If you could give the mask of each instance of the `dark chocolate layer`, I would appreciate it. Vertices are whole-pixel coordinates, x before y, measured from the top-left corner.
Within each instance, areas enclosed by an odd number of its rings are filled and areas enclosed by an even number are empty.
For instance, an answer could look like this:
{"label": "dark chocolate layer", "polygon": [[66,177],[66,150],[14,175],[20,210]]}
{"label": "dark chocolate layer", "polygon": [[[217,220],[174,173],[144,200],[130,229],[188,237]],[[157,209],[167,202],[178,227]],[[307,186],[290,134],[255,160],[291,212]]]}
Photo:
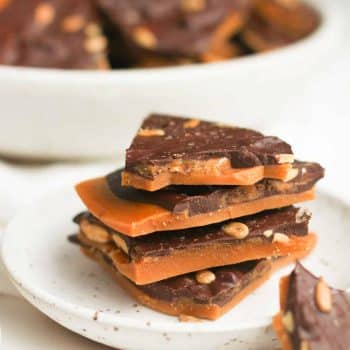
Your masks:
{"label": "dark chocolate layer", "polygon": [[331,288],[332,302],[331,310],[329,313],[320,311],[315,301],[317,296],[315,290],[319,279],[306,270],[301,264],[298,264],[290,277],[286,311],[292,311],[294,322],[294,330],[291,336],[294,349],[299,350],[302,341],[307,341],[309,350],[346,350],[350,349],[350,295],[343,291]]}
{"label": "dark chocolate layer", "polygon": [[216,123],[201,121],[196,127],[186,128],[185,124],[189,119],[164,115],[154,114],[144,120],[141,129],[161,130],[164,136],[145,136],[137,135],[126,153],[126,165],[125,169],[147,178],[154,178],[147,168],[151,166],[164,165],[174,160],[202,160],[215,159],[224,157],[230,160],[233,168],[246,168],[264,165],[278,164],[277,155],[282,154],[292,154],[291,146],[277,137],[267,136],[253,130],[236,127],[223,126]]}
{"label": "dark chocolate layer", "polygon": [[[201,6],[196,10],[187,10],[186,1],[182,0],[150,0],[146,1],[142,0],[98,0],[102,10],[114,25],[117,32],[121,32],[130,46],[130,50],[142,49],[168,55],[172,55],[186,57],[194,57],[208,50],[210,46],[213,34],[215,30],[226,18],[234,13],[238,16],[246,16],[251,4],[250,0],[218,0],[196,1]],[[142,36],[135,35],[140,32],[140,28],[150,34],[143,35],[146,41],[142,41]],[[152,40],[148,39],[151,35]]]}
{"label": "dark chocolate layer", "polygon": [[107,180],[110,190],[118,197],[129,201],[140,202],[158,205],[176,214],[180,214],[184,213],[189,216],[193,216],[213,212],[235,204],[239,204],[276,195],[284,195],[300,193],[312,189],[316,182],[324,176],[324,170],[318,163],[300,162],[296,162],[293,167],[299,170],[298,176],[289,182],[282,182],[278,180],[269,179],[265,179],[258,183],[250,186],[170,186],[164,189],[154,192],[143,191],[121,186],[121,169],[107,176]]}
{"label": "dark chocolate layer", "polygon": [[[273,233],[282,233],[288,236],[291,235],[303,236],[308,234],[308,224],[311,216],[309,212],[305,212],[301,209],[293,207],[287,207],[270,211],[266,211],[261,213],[218,224],[184,230],[159,232],[149,235],[132,238],[112,230],[107,227],[89,213],[85,213],[81,214],[75,218],[75,222],[79,224],[83,219],[87,220],[91,223],[102,227],[112,235],[117,235],[124,241],[128,251],[129,258],[135,261],[148,257],[156,257],[169,255],[178,250],[193,249],[221,244],[240,244],[248,240],[263,240],[272,241],[273,237]],[[224,232],[224,226],[229,222],[237,222],[244,223],[249,229],[249,233],[247,237],[243,239],[238,239]],[[273,230],[267,238],[266,231]]]}
{"label": "dark chocolate layer", "polygon": [[202,284],[197,281],[194,273],[184,275],[171,278],[170,279],[142,286],[137,287],[151,297],[169,302],[173,302],[179,299],[188,299],[192,300],[196,303],[203,304],[215,304],[222,306],[229,302],[232,298],[246,287],[252,282],[258,278],[262,277],[270,272],[271,264],[266,260],[252,261],[239,264],[216,268],[210,270],[215,274],[215,281],[209,284]]}
{"label": "dark chocolate layer", "polygon": [[105,55],[106,40],[99,31],[99,19],[97,10],[91,1],[81,0],[13,0],[0,2],[0,64],[51,68],[92,69],[107,69],[107,63]]}

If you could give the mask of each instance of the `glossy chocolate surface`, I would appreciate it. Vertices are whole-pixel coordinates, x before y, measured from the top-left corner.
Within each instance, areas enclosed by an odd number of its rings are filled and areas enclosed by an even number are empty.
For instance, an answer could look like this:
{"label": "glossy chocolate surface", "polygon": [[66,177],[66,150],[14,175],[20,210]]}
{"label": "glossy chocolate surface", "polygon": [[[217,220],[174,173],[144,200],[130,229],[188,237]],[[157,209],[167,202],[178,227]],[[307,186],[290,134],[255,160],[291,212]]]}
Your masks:
{"label": "glossy chocolate surface", "polygon": [[125,169],[144,177],[152,178],[152,174],[147,171],[147,167],[166,164],[176,160],[204,160],[226,158],[230,160],[232,168],[248,168],[257,166],[278,164],[276,157],[280,154],[292,154],[291,146],[277,137],[266,136],[254,130],[220,125],[212,122],[201,121],[197,126],[189,128],[185,127],[189,119],[164,115],[154,114],[144,120],[141,129],[161,130],[164,136],[136,136],[126,153],[126,164]]}

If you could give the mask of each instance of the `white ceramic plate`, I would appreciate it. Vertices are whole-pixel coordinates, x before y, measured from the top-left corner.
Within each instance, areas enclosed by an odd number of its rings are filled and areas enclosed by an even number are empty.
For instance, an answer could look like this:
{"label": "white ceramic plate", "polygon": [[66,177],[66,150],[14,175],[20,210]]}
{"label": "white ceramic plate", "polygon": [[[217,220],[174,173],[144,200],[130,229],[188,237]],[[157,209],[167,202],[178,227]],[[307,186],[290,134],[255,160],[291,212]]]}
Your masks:
{"label": "white ceramic plate", "polygon": [[[310,0],[323,16],[321,27],[307,38],[285,48],[264,54],[254,55],[218,63],[154,69],[139,69],[117,70],[110,72],[70,71],[8,67],[0,66],[0,100],[1,104],[0,153],[9,156],[41,158],[86,158],[112,156],[126,148],[144,116],[153,111],[213,119],[219,121],[257,128],[269,128],[281,119],[281,110],[290,108],[293,97],[303,94],[304,89],[320,71],[326,71],[328,63],[343,53],[338,50],[341,42],[344,22],[348,22],[344,0]],[[293,121],[303,121],[303,115],[293,115]],[[342,47],[347,43],[343,40]]]}
{"label": "white ceramic plate", "polygon": [[[74,245],[68,243],[67,236],[76,231],[75,225],[71,223],[71,217],[84,208],[72,189],[64,189],[45,198],[21,214],[9,225],[4,237],[2,251],[5,264],[15,284],[24,297],[55,321],[77,333],[107,345],[128,350],[152,350],[190,348],[212,349],[259,350],[270,350],[277,347],[276,341],[270,328],[271,316],[278,311],[278,278],[289,270],[280,272],[269,282],[222,318],[215,322],[181,323],[175,318],[160,314],[138,305],[122,291],[98,265],[84,257]],[[331,284],[344,289],[350,287],[350,276],[348,272],[349,259],[348,248],[350,244],[350,208],[337,199],[321,192],[317,202],[306,205],[315,213],[311,228],[319,233],[319,244],[313,255],[306,260],[306,265],[317,274],[323,275]]]}

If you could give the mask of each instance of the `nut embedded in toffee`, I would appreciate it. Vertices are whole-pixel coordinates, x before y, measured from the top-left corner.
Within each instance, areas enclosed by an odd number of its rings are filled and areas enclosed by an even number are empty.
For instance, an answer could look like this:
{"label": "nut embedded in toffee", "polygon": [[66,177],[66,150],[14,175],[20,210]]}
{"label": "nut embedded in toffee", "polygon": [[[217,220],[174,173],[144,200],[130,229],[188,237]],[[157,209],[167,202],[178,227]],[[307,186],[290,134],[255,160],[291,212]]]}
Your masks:
{"label": "nut embedded in toffee", "polygon": [[222,231],[232,236],[237,239],[242,239],[246,238],[249,234],[249,230],[248,226],[242,223],[238,222],[229,222],[222,227]]}
{"label": "nut embedded in toffee", "polygon": [[293,314],[289,311],[286,313],[285,313],[282,319],[282,323],[284,327],[289,333],[293,333],[295,327],[294,325],[294,321]]}
{"label": "nut embedded in toffee", "polygon": [[200,123],[200,120],[196,119],[191,119],[189,120],[184,122],[183,126],[185,129],[189,128],[193,128],[197,127]]}
{"label": "nut embedded in toffee", "polygon": [[133,34],[134,41],[142,47],[149,49],[156,47],[157,43],[157,39],[153,33],[148,28],[144,27],[136,27]]}
{"label": "nut embedded in toffee", "polygon": [[276,232],[275,234],[274,232],[273,238],[273,242],[278,243],[289,243],[290,239],[289,238],[286,234],[282,233],[280,233]]}
{"label": "nut embedded in toffee", "polygon": [[61,24],[64,31],[69,32],[76,32],[80,30],[84,27],[85,23],[85,18],[79,15],[73,15],[71,16],[67,16],[67,17],[63,19],[62,24]]}
{"label": "nut embedded in toffee", "polygon": [[210,284],[215,281],[216,277],[216,275],[211,271],[207,270],[203,270],[196,273],[196,281],[200,284]]}
{"label": "nut embedded in toffee", "polygon": [[327,313],[331,312],[332,308],[332,296],[331,291],[327,284],[326,283],[323,278],[320,278],[316,286],[315,291],[315,298],[316,304],[318,308],[321,312]]}
{"label": "nut embedded in toffee", "polygon": [[206,0],[181,0],[181,5],[184,11],[189,12],[195,12],[204,10],[207,4],[206,5]]}
{"label": "nut embedded in toffee", "polygon": [[34,21],[38,24],[42,26],[45,26],[49,24],[54,20],[55,14],[55,9],[52,5],[48,3],[43,1],[36,6],[34,13]]}
{"label": "nut embedded in toffee", "polygon": [[[350,295],[344,291],[338,290],[328,287],[324,280],[313,275],[299,263],[291,275],[281,279],[280,288],[281,312],[274,319],[274,327],[280,339],[283,350],[348,350],[350,347]],[[293,318],[293,328],[290,322]]]}

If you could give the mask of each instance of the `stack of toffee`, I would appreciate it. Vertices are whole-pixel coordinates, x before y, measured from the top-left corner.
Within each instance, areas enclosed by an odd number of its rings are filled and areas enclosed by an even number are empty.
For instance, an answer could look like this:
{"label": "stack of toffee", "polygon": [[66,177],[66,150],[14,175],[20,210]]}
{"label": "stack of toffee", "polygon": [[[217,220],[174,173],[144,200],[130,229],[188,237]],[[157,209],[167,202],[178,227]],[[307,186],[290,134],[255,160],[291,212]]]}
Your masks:
{"label": "stack of toffee", "polygon": [[309,232],[308,226],[311,215],[307,209],[292,206],[315,198],[314,185],[325,175],[322,167],[316,163],[296,161],[290,145],[278,138],[267,136],[252,130],[199,120],[162,115],[150,115],[144,122],[126,153],[126,167],[103,177],[82,182],[75,188],[88,210],[76,216],[74,220],[81,228],[76,238],[83,252],[111,272],[121,287],[140,303],[161,312],[178,316],[183,320],[194,318],[216,319],[229,310],[268,279],[276,269],[308,255],[316,245],[316,235]]}

